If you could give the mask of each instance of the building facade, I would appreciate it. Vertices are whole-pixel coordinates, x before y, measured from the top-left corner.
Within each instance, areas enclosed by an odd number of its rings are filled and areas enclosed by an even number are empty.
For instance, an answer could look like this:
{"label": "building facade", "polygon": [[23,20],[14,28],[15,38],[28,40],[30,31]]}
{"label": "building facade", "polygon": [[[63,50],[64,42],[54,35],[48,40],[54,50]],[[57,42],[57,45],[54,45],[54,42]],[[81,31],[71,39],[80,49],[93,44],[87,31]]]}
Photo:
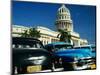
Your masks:
{"label": "building facade", "polygon": [[39,31],[40,31],[41,35],[40,39],[39,37],[40,42],[41,40],[44,45],[50,43],[54,42],[58,42],[59,41],[59,37],[58,39],[57,36],[59,33],[59,32],[54,31],[45,27],[39,26],[38,26],[35,28]]}
{"label": "building facade", "polygon": [[[59,37],[58,39],[57,36],[59,33],[60,32],[53,31],[45,27],[39,26],[36,27],[36,28],[39,32],[40,30],[41,36],[40,38],[37,38],[45,45],[49,43],[55,42],[59,41]],[[31,27],[27,27],[19,25],[13,25],[12,28],[12,37],[21,37],[22,33],[23,33],[27,30],[28,32]]]}
{"label": "building facade", "polygon": [[[39,26],[37,26],[36,28],[39,32],[40,30],[41,36],[40,38],[37,38],[45,45],[49,43],[56,42],[57,42],[61,39],[57,38],[57,35],[60,33],[56,31],[54,31],[45,27]],[[27,30],[28,30],[28,32],[31,27],[27,27],[19,25],[13,25],[12,28],[12,37],[21,37],[22,33],[26,32],[24,31]],[[80,39],[80,37],[78,33],[73,32],[69,33],[71,34],[71,42],[73,45],[73,41],[75,46],[86,45],[88,43],[87,40],[83,39]]]}
{"label": "building facade", "polygon": [[25,32],[25,31],[30,29],[31,28],[20,25],[12,25],[12,36],[15,37],[21,37],[21,34]]}

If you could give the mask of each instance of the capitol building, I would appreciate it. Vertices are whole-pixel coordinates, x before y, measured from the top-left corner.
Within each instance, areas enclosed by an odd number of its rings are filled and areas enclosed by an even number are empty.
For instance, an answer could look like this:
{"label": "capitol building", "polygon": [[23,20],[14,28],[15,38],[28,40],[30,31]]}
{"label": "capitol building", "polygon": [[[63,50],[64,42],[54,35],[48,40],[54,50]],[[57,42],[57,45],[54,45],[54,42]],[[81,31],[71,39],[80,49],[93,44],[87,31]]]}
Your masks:
{"label": "capitol building", "polygon": [[[44,45],[45,45],[49,43],[55,42],[59,42],[57,41],[61,40],[57,37],[59,33],[58,31],[59,29],[67,31],[69,31],[71,36],[71,43],[75,45],[76,46],[84,45],[88,44],[88,41],[85,39],[81,39],[80,35],[78,34],[80,33],[75,32],[73,26],[73,20],[71,19],[71,15],[69,9],[63,4],[58,10],[57,12],[56,19],[55,23],[54,23],[56,27],[56,31],[54,31],[50,29],[45,27],[39,26],[36,27],[37,30],[40,31],[41,35],[40,39],[39,37],[40,42],[41,40]],[[31,27],[27,27],[20,25],[12,25],[12,36],[15,37],[20,37],[22,32],[23,34],[25,30],[29,30],[30,28]]]}

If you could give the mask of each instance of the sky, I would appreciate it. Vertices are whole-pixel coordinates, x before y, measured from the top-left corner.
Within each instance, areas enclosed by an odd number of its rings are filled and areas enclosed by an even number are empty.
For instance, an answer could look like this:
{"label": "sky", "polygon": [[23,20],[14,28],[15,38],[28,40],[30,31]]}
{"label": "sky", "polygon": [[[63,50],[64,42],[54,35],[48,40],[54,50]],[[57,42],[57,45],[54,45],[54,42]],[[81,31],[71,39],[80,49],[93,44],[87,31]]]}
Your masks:
{"label": "sky", "polygon": [[[59,7],[61,7],[62,4],[49,3],[33,2],[17,1],[12,1],[12,9],[11,7],[12,11],[11,15],[12,19],[12,25],[21,25],[30,27],[31,26],[35,27],[38,26],[43,26],[48,28],[52,30],[55,30],[56,29],[55,24],[57,11]],[[79,33],[81,38],[89,40],[87,41],[92,44],[96,42],[96,6],[84,5],[77,5],[69,4],[65,4],[68,9],[70,10],[71,18],[73,20],[74,32],[75,32]]]}

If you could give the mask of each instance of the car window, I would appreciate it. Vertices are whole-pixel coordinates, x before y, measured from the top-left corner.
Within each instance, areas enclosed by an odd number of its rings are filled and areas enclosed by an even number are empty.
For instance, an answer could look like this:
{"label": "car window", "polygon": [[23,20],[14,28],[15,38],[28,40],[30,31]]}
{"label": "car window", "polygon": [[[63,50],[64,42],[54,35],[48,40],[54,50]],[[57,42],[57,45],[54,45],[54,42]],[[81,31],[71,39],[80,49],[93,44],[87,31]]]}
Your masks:
{"label": "car window", "polygon": [[43,48],[43,46],[38,42],[30,43],[32,42],[27,42],[25,43],[16,43],[11,46],[14,48]]}
{"label": "car window", "polygon": [[65,45],[67,44],[63,45],[55,45],[55,48],[56,50],[61,49],[71,49],[73,47],[70,45]]}
{"label": "car window", "polygon": [[48,45],[44,47],[46,48],[45,49],[51,52],[53,51],[53,46],[52,45]]}
{"label": "car window", "polygon": [[92,49],[89,47],[75,47],[75,49]]}

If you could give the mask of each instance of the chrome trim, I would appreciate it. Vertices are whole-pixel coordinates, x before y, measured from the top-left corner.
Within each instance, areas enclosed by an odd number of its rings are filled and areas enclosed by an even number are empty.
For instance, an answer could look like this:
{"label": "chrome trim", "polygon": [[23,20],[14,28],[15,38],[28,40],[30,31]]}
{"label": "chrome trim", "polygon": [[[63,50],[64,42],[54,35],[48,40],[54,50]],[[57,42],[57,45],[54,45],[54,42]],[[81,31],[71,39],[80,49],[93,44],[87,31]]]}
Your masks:
{"label": "chrome trim", "polygon": [[82,57],[84,58],[80,58],[83,59],[91,59],[93,57]]}
{"label": "chrome trim", "polygon": [[80,67],[77,67],[77,66],[73,69],[76,70],[81,70],[89,68],[88,67],[88,65],[84,65]]}

